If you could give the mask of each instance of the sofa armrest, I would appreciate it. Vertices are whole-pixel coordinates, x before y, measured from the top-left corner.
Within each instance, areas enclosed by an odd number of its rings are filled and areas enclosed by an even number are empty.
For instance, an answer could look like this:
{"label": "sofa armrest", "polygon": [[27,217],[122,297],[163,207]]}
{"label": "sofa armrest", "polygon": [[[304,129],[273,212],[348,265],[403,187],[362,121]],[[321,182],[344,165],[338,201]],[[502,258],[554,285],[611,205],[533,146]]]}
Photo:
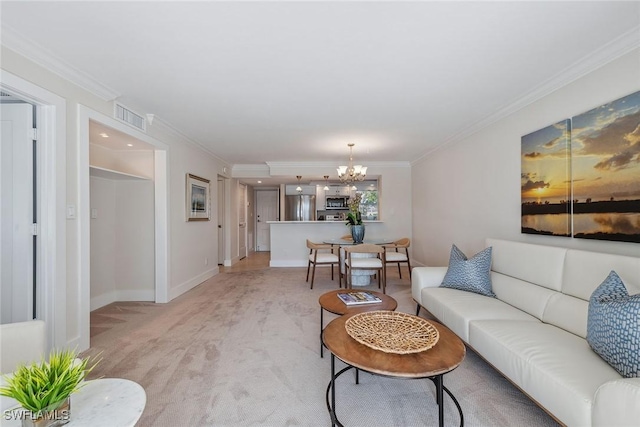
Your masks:
{"label": "sofa armrest", "polygon": [[412,269],[412,298],[418,303],[422,305],[421,294],[422,289],[426,287],[439,287],[446,274],[448,267],[416,267]]}
{"label": "sofa armrest", "polygon": [[605,383],[599,387],[594,396],[594,403],[592,409],[592,425],[595,427],[601,426],[614,427],[619,427],[636,425],[640,419],[640,389],[640,378],[623,378]]}
{"label": "sofa armrest", "polygon": [[45,322],[40,320],[29,321],[5,324],[0,325],[0,373],[9,373],[15,371],[19,364],[29,364],[35,362],[40,362],[45,355],[46,347]]}

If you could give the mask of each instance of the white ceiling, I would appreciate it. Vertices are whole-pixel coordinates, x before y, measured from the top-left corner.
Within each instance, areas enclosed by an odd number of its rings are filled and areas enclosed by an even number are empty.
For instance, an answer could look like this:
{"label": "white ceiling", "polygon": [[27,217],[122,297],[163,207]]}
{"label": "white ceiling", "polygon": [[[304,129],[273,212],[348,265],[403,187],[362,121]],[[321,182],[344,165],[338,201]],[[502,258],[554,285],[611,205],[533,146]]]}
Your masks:
{"label": "white ceiling", "polygon": [[411,161],[514,110],[629,49],[629,37],[640,40],[640,2],[450,2],[153,2],[61,2],[1,1],[0,6],[3,43],[14,50],[45,52],[45,58],[103,85],[125,105],[143,114],[150,113],[231,164],[258,164],[268,162],[346,162],[348,142],[355,142],[354,156],[358,162]]}

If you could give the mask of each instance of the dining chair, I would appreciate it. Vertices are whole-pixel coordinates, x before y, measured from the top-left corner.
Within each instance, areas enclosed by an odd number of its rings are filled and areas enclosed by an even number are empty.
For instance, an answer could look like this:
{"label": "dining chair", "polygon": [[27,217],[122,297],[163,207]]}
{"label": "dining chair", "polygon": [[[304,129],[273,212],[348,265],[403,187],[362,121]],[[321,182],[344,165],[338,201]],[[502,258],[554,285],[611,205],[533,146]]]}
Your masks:
{"label": "dining chair", "polygon": [[[345,288],[352,288],[352,274],[354,270],[366,270],[375,271],[378,281],[378,287],[380,288],[382,282],[382,288],[383,294],[386,293],[386,273],[385,248],[381,246],[373,244],[361,244],[357,245],[344,247],[345,255]],[[353,256],[357,254],[361,256]]]}
{"label": "dining chair", "polygon": [[394,243],[384,245],[386,251],[385,256],[387,264],[397,264],[399,275],[401,279],[402,277],[400,265],[402,263],[407,263],[409,272],[409,276],[411,279],[411,268],[409,255],[408,253],[408,249],[410,245],[410,238],[402,238],[392,242]]}
{"label": "dining chair", "polygon": [[[331,265],[331,279],[334,280],[334,265],[339,265],[340,261],[338,255],[335,254],[333,245],[329,244],[321,244],[312,242],[307,239],[306,241],[307,247],[310,250],[308,258],[308,264],[306,280],[308,283],[309,279],[309,274],[312,264],[313,268],[311,279],[310,289],[313,289],[316,265]],[[341,275],[339,273],[339,287],[342,287]]]}
{"label": "dining chair", "polygon": [[[338,255],[340,261],[347,258],[344,253],[344,248],[339,244],[331,244],[337,247]],[[339,239],[344,241],[348,244],[352,244],[353,238],[351,234],[347,234],[340,237]],[[341,285],[344,275],[341,261],[338,271],[340,283]],[[346,286],[346,278],[345,280],[345,288]]]}

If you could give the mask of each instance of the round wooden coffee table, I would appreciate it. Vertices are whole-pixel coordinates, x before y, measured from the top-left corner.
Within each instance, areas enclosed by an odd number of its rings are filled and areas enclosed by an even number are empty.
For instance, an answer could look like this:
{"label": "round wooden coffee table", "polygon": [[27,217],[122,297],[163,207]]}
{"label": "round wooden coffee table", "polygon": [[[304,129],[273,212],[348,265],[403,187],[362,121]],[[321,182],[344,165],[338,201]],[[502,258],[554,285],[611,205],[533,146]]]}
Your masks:
{"label": "round wooden coffee table", "polygon": [[[323,343],[331,353],[331,380],[327,388],[326,396],[327,406],[333,426],[342,426],[336,415],[335,380],[346,371],[354,368],[374,374],[392,377],[415,379],[430,379],[436,386],[436,400],[439,411],[439,426],[444,426],[444,407],[443,403],[444,391],[449,395],[457,407],[460,417],[460,426],[464,425],[462,409],[453,395],[443,384],[443,376],[460,365],[466,354],[465,344],[448,328],[434,321],[429,322],[439,331],[439,339],[435,346],[423,352],[408,354],[397,354],[380,351],[359,343],[348,335],[345,326],[345,322],[352,314],[333,319],[323,331]],[[349,366],[336,373],[335,368],[335,357],[341,360]]]}
{"label": "round wooden coffee table", "polygon": [[324,320],[323,315],[324,310],[337,315],[354,314],[367,311],[380,310],[387,310],[394,311],[397,307],[397,301],[388,295],[376,291],[364,290],[382,299],[381,303],[364,304],[353,306],[347,306],[337,295],[341,293],[357,292],[352,289],[338,289],[326,293],[320,296],[319,301],[320,307],[320,353],[323,358],[323,349],[322,336]]}

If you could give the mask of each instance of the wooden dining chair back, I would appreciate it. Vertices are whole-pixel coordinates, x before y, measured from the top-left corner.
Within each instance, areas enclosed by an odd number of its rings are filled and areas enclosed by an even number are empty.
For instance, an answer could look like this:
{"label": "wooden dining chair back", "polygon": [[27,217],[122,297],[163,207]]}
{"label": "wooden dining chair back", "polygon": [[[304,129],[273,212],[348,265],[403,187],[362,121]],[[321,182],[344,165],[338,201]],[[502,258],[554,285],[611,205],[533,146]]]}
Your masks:
{"label": "wooden dining chair back", "polygon": [[381,246],[373,244],[359,244],[361,245],[347,246],[344,247],[345,255],[345,288],[352,288],[352,273],[356,270],[362,270],[375,271],[378,281],[378,287],[380,288],[382,283],[382,291],[386,294],[386,273],[385,248]]}
{"label": "wooden dining chair back", "polygon": [[[329,244],[321,244],[312,242],[307,239],[306,241],[307,247],[310,250],[308,258],[308,264],[306,280],[308,283],[311,266],[313,264],[313,269],[311,279],[310,289],[313,289],[316,265],[330,265],[331,269],[331,279],[334,280],[334,265],[338,265],[340,261],[338,255],[335,254],[333,245]],[[339,286],[341,289],[342,285],[341,276],[339,274]]]}
{"label": "wooden dining chair back", "polygon": [[407,263],[408,268],[409,272],[409,278],[411,278],[411,267],[410,260],[408,252],[408,248],[410,247],[410,238],[402,238],[397,240],[390,244],[384,245],[386,250],[385,256],[387,264],[397,264],[398,272],[401,279],[402,277],[400,263]]}

